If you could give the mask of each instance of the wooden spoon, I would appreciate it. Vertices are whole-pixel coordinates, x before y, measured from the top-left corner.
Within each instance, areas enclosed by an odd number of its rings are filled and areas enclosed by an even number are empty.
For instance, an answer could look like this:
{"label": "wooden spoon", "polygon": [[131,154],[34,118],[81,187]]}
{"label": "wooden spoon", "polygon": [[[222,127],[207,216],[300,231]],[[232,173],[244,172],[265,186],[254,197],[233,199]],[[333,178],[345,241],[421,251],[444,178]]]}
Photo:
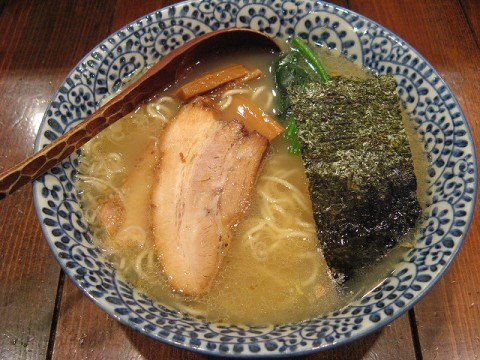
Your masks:
{"label": "wooden spoon", "polygon": [[262,33],[249,29],[231,28],[219,30],[202,35],[173,50],[147,71],[139,78],[85,120],[51,143],[13,167],[0,174],[0,199],[4,198],[26,184],[32,181],[64,159],[104,129],[137,108],[141,103],[150,98],[158,91],[162,89],[167,85],[175,82],[188,65],[199,59],[203,55],[228,48],[237,48],[241,46],[258,46],[268,49],[279,51],[279,47],[272,38]]}

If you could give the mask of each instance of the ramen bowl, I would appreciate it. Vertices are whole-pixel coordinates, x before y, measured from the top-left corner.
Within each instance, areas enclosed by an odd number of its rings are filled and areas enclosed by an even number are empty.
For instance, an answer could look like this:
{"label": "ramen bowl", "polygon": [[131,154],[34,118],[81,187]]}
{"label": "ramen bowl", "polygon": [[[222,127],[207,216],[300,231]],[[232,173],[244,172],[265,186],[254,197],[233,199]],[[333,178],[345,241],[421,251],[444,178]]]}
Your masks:
{"label": "ramen bowl", "polygon": [[117,92],[126,79],[148,67],[171,50],[197,36],[217,29],[233,27],[247,27],[261,31],[275,38],[284,39],[297,35],[309,42],[336,49],[349,59],[367,67],[379,74],[392,73],[396,81],[398,93],[429,155],[427,200],[424,218],[417,232],[415,245],[395,267],[394,271],[379,285],[362,297],[333,312],[297,323],[254,327],[208,322],[184,314],[153,301],[121,280],[96,247],[83,216],[75,186],[78,153],[71,156],[35,181],[33,188],[36,209],[42,229],[54,255],[65,272],[84,294],[103,310],[122,323],[154,339],[186,349],[213,355],[245,357],[298,355],[331,348],[353,341],[378,330],[404,313],[422,298],[438,281],[453,261],[463,242],[473,213],[478,180],[473,143],[467,122],[453,94],[440,76],[425,59],[400,38],[383,27],[360,15],[340,7],[317,1],[246,0],[238,1],[213,0],[209,1],[189,1],[149,14],[126,26],[103,41],[79,62],[63,82],[46,111],[35,145],[37,151],[92,114],[105,98]]}

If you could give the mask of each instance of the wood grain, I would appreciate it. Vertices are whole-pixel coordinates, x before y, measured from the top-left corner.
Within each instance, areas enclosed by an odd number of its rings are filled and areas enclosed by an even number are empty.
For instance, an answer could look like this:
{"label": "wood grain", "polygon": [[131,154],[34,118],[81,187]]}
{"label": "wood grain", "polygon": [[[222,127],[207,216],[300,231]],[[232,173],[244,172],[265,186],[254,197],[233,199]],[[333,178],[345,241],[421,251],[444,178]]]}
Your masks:
{"label": "wood grain", "polygon": [[[108,33],[109,28],[103,24],[98,15],[98,10],[113,12],[105,1],[101,6],[92,1],[90,5],[83,3],[71,3],[52,1],[37,2],[33,1],[2,1],[0,9],[0,106],[2,113],[0,120],[0,168],[5,169],[32,152],[35,137],[39,124],[47,105],[59,83],[80,58]],[[0,359],[46,358],[51,329],[60,270],[41,232],[33,205],[31,187],[26,187],[10,198],[0,202],[0,352]],[[68,41],[71,36],[77,37],[77,41]],[[71,32],[67,35],[66,28],[72,28]],[[90,18],[84,16],[90,14]]]}
{"label": "wood grain", "polygon": [[[24,189],[16,196],[4,201],[0,207],[0,225],[2,236],[1,242],[0,269],[0,359],[32,358],[43,358],[46,354],[55,302],[58,281],[59,267],[51,254],[36,222],[34,210],[32,204],[31,189]],[[32,226],[26,226],[26,221],[31,221]]]}
{"label": "wood grain", "polygon": [[480,1],[476,0],[460,0],[465,13],[467,22],[472,31],[475,36],[477,47],[480,47]]}
{"label": "wood grain", "polygon": [[[53,257],[43,256],[49,252],[40,230],[33,207],[31,189],[24,189],[15,197],[0,203],[0,299],[0,358],[45,358],[50,331],[58,280],[59,268]],[[0,14],[0,33],[11,35],[1,37],[0,48],[0,86],[2,115],[0,119],[0,133],[1,155],[0,160],[2,165],[22,156],[31,149],[35,131],[31,131],[31,125],[28,120],[38,110],[28,100],[34,97],[19,74],[18,69],[24,66],[26,59],[18,63],[17,56],[22,51],[18,45],[28,35],[29,19],[34,7],[32,3],[4,4]],[[29,48],[30,56],[38,49]],[[17,93],[23,94],[17,99]]]}

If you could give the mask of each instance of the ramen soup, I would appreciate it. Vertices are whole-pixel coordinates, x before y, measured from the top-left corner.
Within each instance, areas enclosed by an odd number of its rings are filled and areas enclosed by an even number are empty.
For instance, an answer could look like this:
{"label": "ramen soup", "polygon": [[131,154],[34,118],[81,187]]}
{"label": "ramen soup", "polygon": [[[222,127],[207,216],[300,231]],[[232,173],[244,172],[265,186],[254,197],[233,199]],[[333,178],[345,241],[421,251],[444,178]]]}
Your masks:
{"label": "ramen soup", "polygon": [[[276,55],[269,53],[246,54],[242,53],[201,62],[187,72],[184,80],[159,94],[130,114],[103,131],[82,148],[76,184],[81,195],[84,214],[92,232],[94,241],[117,271],[121,278],[155,301],[182,312],[212,321],[253,325],[279,324],[299,321],[317,316],[342,307],[356,297],[364,295],[386,277],[412,245],[412,236],[408,236],[379,262],[368,267],[340,287],[333,281],[318,244],[307,182],[301,157],[288,154],[288,145],[283,136],[278,136],[269,143],[258,171],[254,185],[238,220],[233,225],[225,254],[207,292],[189,295],[172,285],[158,254],[150,220],[152,216],[151,193],[155,188],[157,163],[148,159],[163,139],[161,135],[183,104],[172,95],[178,87],[204,73],[233,63],[261,69],[262,77],[221,93],[210,96],[219,108],[226,107],[234,94],[241,94],[271,116],[275,118],[275,92],[272,85],[271,66]],[[334,52],[317,50],[329,74],[340,74],[347,77],[368,77],[369,73]],[[128,218],[120,228],[113,231],[105,223],[105,218],[112,220],[122,212]],[[417,162],[421,157],[421,149],[411,148]],[[405,121],[410,136],[414,136],[408,121]],[[412,139],[411,144],[417,144],[419,139]],[[416,178],[425,178],[421,173]]]}

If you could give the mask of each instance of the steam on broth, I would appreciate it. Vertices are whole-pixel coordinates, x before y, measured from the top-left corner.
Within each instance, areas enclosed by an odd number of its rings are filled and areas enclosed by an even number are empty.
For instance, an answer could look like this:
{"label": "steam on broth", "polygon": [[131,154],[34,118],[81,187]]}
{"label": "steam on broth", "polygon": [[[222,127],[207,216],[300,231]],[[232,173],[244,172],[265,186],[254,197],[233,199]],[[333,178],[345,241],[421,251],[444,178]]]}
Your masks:
{"label": "steam on broth", "polygon": [[[249,205],[241,221],[234,227],[229,249],[209,291],[201,296],[184,296],[181,292],[173,290],[155,253],[155,246],[148,220],[150,209],[148,201],[155,177],[148,175],[141,185],[128,185],[142,153],[149,146],[158,146],[159,137],[168,122],[178,111],[182,104],[172,96],[174,89],[168,89],[106,129],[83,147],[77,179],[77,186],[82,198],[84,213],[94,235],[93,239],[123,279],[154,300],[183,312],[209,320],[251,325],[278,324],[304,320],[343,307],[354,297],[363,295],[385,277],[409,248],[409,238],[380,261],[350,281],[340,290],[329,274],[329,269],[319,248],[306,176],[301,157],[288,154],[288,143],[281,135],[271,142],[259,172]],[[233,63],[255,66],[263,72],[263,77],[228,91],[215,99],[221,108],[227,106],[233,94],[240,94],[254,102],[269,115],[275,116],[275,93],[272,89],[271,65],[276,55],[269,53],[247,54],[243,53],[205,60],[188,71],[184,82],[208,71]],[[333,51],[318,51],[328,73],[360,78],[371,76],[369,72],[356,66]],[[113,204],[110,216],[116,216],[123,211],[122,206],[130,202],[136,205],[127,210],[132,221],[112,238],[100,218],[103,204]],[[422,158],[415,152],[417,160]]]}

